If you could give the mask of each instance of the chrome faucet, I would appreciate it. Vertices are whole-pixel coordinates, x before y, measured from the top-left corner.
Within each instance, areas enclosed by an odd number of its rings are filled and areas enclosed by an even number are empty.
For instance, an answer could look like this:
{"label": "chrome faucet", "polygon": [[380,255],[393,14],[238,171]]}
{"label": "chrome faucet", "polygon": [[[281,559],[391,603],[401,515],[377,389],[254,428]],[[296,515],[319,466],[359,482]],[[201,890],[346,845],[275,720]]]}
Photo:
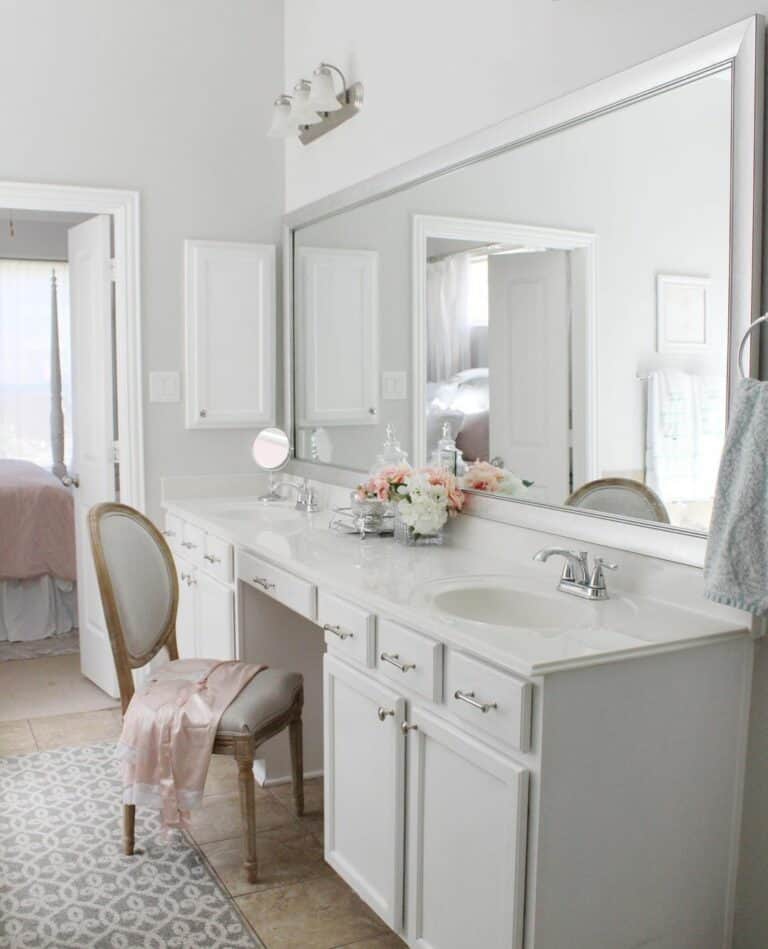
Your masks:
{"label": "chrome faucet", "polygon": [[278,481],[271,485],[269,494],[260,497],[261,502],[282,501],[284,496],[280,494],[280,489],[284,488],[291,489],[296,492],[296,500],[295,509],[305,513],[314,513],[320,510],[320,506],[316,491],[311,485],[309,479],[305,478],[301,486],[291,481],[284,480]]}
{"label": "chrome faucet", "polygon": [[553,555],[564,557],[565,562],[557,589],[562,592],[595,601],[609,599],[603,570],[617,570],[618,566],[599,557],[595,557],[590,571],[588,551],[578,552],[557,547],[546,547],[535,553],[533,560],[544,563]]}

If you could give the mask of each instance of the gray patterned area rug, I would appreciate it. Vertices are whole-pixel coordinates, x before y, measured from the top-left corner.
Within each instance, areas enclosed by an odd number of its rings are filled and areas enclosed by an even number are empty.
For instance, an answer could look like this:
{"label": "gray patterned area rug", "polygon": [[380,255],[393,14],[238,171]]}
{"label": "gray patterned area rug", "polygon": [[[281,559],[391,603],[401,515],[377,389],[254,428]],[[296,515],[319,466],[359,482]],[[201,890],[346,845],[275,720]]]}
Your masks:
{"label": "gray patterned area rug", "polygon": [[264,948],[211,873],[200,854],[188,840],[177,833],[165,842],[155,811],[137,807],[136,840],[143,853],[130,858],[122,855],[120,785],[113,743],[102,743],[88,747],[56,750],[0,760],[0,947],[13,949],[163,949],[195,947],[210,949]]}

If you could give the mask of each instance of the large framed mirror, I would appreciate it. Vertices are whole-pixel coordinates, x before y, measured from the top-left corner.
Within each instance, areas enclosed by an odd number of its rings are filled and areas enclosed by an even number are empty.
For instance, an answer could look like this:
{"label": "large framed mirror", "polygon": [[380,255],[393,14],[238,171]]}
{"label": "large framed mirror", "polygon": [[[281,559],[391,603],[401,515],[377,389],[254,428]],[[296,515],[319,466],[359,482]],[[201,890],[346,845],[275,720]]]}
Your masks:
{"label": "large framed mirror", "polygon": [[286,232],[289,390],[290,422],[296,460],[358,472],[368,471],[392,429],[412,463],[425,464],[437,456],[442,438],[455,446],[470,486],[498,498],[534,509],[607,519],[703,538],[707,533],[740,337],[759,312],[762,149],[762,20],[754,17],[289,215]]}

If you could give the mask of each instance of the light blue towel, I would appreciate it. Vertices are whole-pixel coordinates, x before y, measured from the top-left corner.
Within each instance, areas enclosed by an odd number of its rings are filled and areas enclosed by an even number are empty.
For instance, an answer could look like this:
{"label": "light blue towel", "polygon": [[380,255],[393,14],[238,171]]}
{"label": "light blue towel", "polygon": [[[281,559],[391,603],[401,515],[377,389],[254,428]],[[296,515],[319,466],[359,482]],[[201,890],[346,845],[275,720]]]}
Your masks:
{"label": "light blue towel", "polygon": [[747,611],[756,615],[768,615],[768,382],[745,378],[739,383],[733,405],[719,472],[704,570],[705,594],[711,600]]}

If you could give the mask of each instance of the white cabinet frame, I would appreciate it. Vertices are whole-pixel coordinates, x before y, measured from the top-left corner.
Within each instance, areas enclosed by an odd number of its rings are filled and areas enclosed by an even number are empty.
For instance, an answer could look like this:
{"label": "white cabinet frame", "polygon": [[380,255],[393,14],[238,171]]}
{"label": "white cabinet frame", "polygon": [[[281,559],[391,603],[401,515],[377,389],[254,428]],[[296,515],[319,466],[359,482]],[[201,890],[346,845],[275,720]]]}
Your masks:
{"label": "white cabinet frame", "polygon": [[[185,245],[185,333],[186,351],[185,424],[187,429],[259,428],[275,425],[276,387],[276,333],[275,246],[265,244],[186,240]],[[253,348],[251,365],[239,370],[249,372],[254,384],[246,400],[212,407],[211,360],[223,371],[235,371],[219,348],[211,352],[210,339],[213,322],[222,318],[222,310],[236,305],[238,311],[226,313],[228,322],[235,324],[228,340],[233,362],[242,356],[244,346]],[[211,279],[217,268],[237,268],[249,288],[249,296],[244,300],[214,299]]]}

